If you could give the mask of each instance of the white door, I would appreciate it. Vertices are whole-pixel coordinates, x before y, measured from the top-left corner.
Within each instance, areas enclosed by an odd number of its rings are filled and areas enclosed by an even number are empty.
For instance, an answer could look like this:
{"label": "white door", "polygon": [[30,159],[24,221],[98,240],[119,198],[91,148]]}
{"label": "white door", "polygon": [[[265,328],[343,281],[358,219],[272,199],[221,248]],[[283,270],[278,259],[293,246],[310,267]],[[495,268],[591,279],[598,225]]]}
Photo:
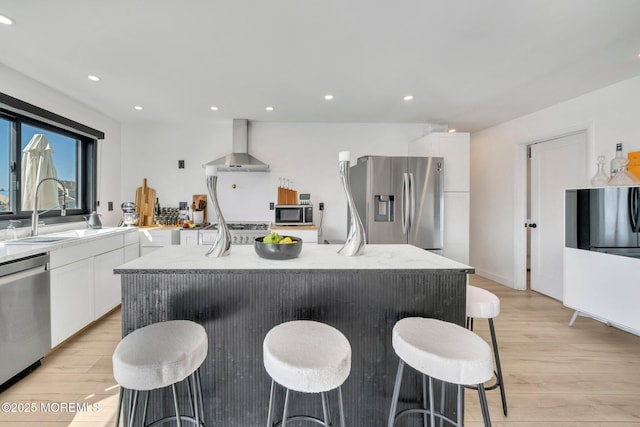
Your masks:
{"label": "white door", "polygon": [[583,187],[588,184],[587,171],[587,139],[586,131],[531,145],[531,210],[530,231],[531,256],[530,289],[562,301],[563,291],[563,269],[564,227],[564,193],[566,188]]}

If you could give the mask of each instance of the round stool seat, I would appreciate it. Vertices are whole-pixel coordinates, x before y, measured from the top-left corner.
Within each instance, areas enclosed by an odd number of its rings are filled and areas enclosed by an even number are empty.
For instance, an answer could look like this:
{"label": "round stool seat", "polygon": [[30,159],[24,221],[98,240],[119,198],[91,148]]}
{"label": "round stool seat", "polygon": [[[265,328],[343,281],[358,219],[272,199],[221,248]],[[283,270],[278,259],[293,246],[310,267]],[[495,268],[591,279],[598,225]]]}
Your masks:
{"label": "round stool seat", "polygon": [[468,285],[466,289],[467,293],[466,304],[466,313],[467,317],[476,318],[482,318],[489,319],[497,317],[500,312],[500,300],[496,295],[486,290],[474,286]]}
{"label": "round stool seat", "polygon": [[192,321],[180,320],[174,320],[152,324],[135,330],[120,341],[115,350],[112,358],[114,378],[122,387],[133,390],[151,390],[168,386],[181,381],[198,369],[205,359],[208,351],[208,344],[207,335],[204,327]]}
{"label": "round stool seat", "polygon": [[429,318],[411,317],[402,319],[396,323],[393,329],[392,344],[397,355],[406,363],[418,371],[431,377],[454,384],[467,385],[481,384],[493,377],[493,363],[491,351],[487,343],[483,339],[467,329],[451,323]]}
{"label": "round stool seat", "polygon": [[276,326],[269,331],[265,337],[263,344],[263,352],[264,364],[266,370],[273,380],[288,389],[300,392],[311,393],[318,393],[330,391],[342,385],[349,375],[351,367],[351,347],[345,336],[338,330],[328,325],[318,322],[305,320],[287,322]]}

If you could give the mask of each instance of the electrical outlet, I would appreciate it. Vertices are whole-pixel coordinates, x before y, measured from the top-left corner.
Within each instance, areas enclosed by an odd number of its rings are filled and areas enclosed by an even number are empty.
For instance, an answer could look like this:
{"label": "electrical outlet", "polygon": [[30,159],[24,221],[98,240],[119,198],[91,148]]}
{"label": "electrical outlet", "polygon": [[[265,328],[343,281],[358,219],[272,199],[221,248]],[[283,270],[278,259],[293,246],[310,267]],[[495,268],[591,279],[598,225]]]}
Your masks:
{"label": "electrical outlet", "polygon": [[113,211],[113,203],[114,202],[110,201],[108,203],[108,211]]}
{"label": "electrical outlet", "polygon": [[324,210],[324,204],[325,203],[321,202],[319,204],[319,209],[320,211]]}
{"label": "electrical outlet", "polygon": [[183,160],[179,160],[178,163],[178,168],[182,169],[185,168],[185,161]]}
{"label": "electrical outlet", "polygon": [[270,202],[269,204],[269,208],[270,210],[274,210],[275,206],[275,203],[274,202]]}

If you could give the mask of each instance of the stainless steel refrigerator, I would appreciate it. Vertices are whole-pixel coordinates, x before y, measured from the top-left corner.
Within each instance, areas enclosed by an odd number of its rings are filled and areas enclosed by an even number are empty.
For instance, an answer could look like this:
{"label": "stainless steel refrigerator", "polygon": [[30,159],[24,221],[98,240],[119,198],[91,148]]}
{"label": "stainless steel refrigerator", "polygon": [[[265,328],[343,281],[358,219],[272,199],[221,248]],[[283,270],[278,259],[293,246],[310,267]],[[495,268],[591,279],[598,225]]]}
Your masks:
{"label": "stainless steel refrigerator", "polygon": [[565,213],[565,230],[566,234],[565,245],[569,247],[632,257],[640,258],[640,187],[610,187],[606,188],[597,188],[570,190],[566,190]]}
{"label": "stainless steel refrigerator", "polygon": [[376,244],[397,244],[408,243],[421,248],[432,250],[440,250],[443,246],[443,176],[444,160],[440,157],[399,157],[365,156],[359,158],[356,164],[350,168],[351,189],[358,213],[365,227],[367,243]]}

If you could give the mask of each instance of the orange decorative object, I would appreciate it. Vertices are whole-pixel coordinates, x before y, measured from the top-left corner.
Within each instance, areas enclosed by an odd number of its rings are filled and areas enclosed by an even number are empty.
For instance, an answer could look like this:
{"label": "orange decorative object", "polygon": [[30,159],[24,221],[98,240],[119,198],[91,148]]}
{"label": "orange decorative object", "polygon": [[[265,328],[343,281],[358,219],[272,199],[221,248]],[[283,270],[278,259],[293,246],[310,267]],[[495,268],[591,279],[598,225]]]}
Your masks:
{"label": "orange decorative object", "polygon": [[629,152],[628,155],[629,162],[628,167],[628,171],[632,173],[635,176],[640,179],[640,151],[635,151],[637,152]]}

